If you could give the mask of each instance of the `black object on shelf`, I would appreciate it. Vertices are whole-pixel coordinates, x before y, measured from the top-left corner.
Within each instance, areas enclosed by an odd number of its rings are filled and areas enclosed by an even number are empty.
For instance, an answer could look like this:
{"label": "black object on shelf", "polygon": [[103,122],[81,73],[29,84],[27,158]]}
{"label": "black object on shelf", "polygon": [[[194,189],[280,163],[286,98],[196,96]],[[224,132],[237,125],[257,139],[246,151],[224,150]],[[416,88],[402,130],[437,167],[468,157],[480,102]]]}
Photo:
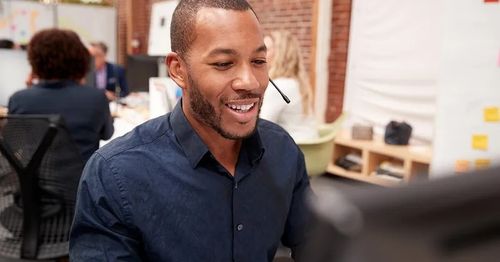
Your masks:
{"label": "black object on shelf", "polygon": [[384,139],[385,143],[393,145],[408,145],[408,143],[412,133],[412,128],[408,123],[404,122],[390,121],[387,125],[385,131]]}

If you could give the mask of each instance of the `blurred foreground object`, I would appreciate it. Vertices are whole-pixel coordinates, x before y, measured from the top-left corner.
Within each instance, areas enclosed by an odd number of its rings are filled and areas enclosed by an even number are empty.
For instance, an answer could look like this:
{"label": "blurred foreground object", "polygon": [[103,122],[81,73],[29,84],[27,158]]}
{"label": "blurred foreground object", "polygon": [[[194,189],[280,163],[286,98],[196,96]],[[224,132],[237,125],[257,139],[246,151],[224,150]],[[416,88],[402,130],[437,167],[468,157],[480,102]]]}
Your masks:
{"label": "blurred foreground object", "polygon": [[311,203],[317,219],[308,250],[305,261],[315,262],[338,261],[344,262],[365,261],[381,261],[385,262],[402,261],[497,261],[500,254],[500,210],[498,206],[500,199],[500,167],[474,173],[438,179],[396,188],[364,188],[339,192],[335,187],[327,185],[329,181],[324,181],[314,192],[318,195]]}

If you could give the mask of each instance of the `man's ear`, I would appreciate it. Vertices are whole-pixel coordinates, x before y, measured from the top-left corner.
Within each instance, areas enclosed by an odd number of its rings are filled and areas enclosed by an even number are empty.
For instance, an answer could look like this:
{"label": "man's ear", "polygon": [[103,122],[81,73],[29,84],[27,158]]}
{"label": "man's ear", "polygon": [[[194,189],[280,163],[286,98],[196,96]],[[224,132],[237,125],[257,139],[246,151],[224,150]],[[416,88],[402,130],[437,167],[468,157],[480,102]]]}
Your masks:
{"label": "man's ear", "polygon": [[169,76],[178,86],[182,88],[186,88],[186,84],[187,76],[185,68],[183,62],[178,54],[174,52],[170,52],[166,57],[166,61],[165,62],[168,70]]}

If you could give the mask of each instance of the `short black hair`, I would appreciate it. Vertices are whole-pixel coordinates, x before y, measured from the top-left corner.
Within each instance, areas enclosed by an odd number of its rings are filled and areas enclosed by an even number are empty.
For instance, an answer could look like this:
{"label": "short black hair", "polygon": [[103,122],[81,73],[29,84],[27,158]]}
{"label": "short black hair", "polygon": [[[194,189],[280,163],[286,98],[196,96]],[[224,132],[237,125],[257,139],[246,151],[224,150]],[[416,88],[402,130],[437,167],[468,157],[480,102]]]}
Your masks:
{"label": "short black hair", "polygon": [[171,38],[171,50],[182,56],[186,55],[192,42],[196,39],[195,28],[196,17],[198,12],[201,8],[219,8],[229,10],[244,11],[251,10],[255,15],[255,12],[247,1],[243,0],[181,0],[177,6],[172,16],[170,36]]}

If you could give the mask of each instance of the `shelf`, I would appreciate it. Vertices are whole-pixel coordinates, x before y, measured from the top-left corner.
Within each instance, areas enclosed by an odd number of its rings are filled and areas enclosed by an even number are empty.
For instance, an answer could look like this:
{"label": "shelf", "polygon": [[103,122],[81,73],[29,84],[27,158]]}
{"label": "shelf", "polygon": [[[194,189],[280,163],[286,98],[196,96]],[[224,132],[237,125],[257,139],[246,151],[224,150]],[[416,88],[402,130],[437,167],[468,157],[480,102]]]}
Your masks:
{"label": "shelf", "polygon": [[[351,172],[333,164],[329,166],[327,171],[336,175],[356,180],[384,186],[392,186],[399,185],[423,178],[428,178],[428,174],[432,155],[432,148],[424,146],[408,146],[386,145],[381,137],[376,137],[372,140],[352,140],[349,132],[344,130],[339,133],[334,142],[334,152],[333,163],[337,159],[352,153],[359,155],[362,159],[362,172]],[[398,181],[374,175],[374,172],[380,164],[385,161],[389,161],[403,167],[404,171],[404,176],[402,181]]]}
{"label": "shelf", "polygon": [[401,183],[397,182],[391,180],[387,180],[382,178],[378,178],[374,176],[368,176],[361,173],[355,172],[351,172],[344,169],[331,163],[327,168],[327,172],[331,174],[351,179],[368,183],[375,184],[382,186],[396,186],[400,184]]}

